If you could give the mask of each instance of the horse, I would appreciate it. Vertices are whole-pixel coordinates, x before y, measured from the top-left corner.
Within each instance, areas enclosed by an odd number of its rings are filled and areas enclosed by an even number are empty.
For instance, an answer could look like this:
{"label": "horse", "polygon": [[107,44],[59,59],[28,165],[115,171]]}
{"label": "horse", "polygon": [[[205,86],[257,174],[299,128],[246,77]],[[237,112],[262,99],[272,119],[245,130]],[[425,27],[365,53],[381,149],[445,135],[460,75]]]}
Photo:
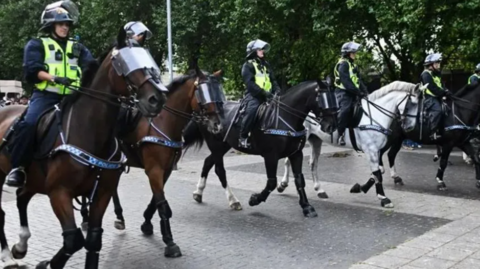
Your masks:
{"label": "horse", "polygon": [[447,187],[443,179],[444,173],[448,163],[449,156],[454,147],[458,147],[471,158],[475,167],[476,187],[480,189],[480,161],[478,153],[479,144],[475,139],[478,136],[477,131],[477,127],[480,122],[480,103],[471,100],[480,100],[480,84],[472,84],[464,87],[458,91],[444,103],[448,110],[448,115],[443,123],[444,133],[439,141],[432,141],[427,134],[421,138],[419,125],[414,132],[397,132],[391,138],[390,144],[381,151],[381,157],[388,149],[388,159],[390,167],[390,173],[396,185],[403,185],[404,183],[401,177],[396,173],[395,164],[395,159],[401,147],[403,140],[408,139],[428,145],[437,145],[437,154],[434,158],[434,161],[440,157],[440,165],[436,173],[437,189],[440,191],[446,191]]}
{"label": "horse", "polygon": [[294,86],[261,107],[258,112],[264,116],[257,116],[257,122],[251,133],[251,148],[240,148],[238,144],[239,134],[239,125],[236,117],[241,109],[241,104],[237,102],[227,102],[224,106],[225,116],[224,127],[229,126],[221,135],[212,134],[197,124],[190,124],[184,131],[185,144],[187,149],[195,144],[201,145],[206,142],[211,153],[205,160],[200,180],[192,197],[200,204],[202,201],[202,196],[209,170],[215,165],[215,171],[221,182],[226,192],[230,207],[235,210],[242,210],[241,204],[235,196],[227,183],[226,174],[223,162],[223,156],[232,147],[244,153],[257,155],[261,155],[264,159],[268,179],[265,189],[260,193],[252,194],[249,201],[249,206],[256,206],[265,201],[277,185],[276,171],[277,172],[278,159],[287,157],[291,160],[301,208],[305,217],[317,217],[315,210],[309,203],[304,189],[305,183],[302,168],[303,155],[302,150],[305,144],[305,131],[302,124],[307,116],[309,111],[313,111],[314,115],[321,118],[322,128],[327,132],[333,132],[336,128],[337,103],[333,92],[329,91],[325,84],[315,81],[307,81]]}
{"label": "horse", "polygon": [[[367,99],[362,99],[362,105],[364,112],[360,112],[360,122],[358,127],[353,129],[356,143],[359,149],[363,150],[369,161],[372,175],[365,185],[361,186],[357,183],[350,190],[351,193],[367,192],[375,183],[377,195],[380,201],[381,207],[393,208],[394,206],[391,200],[386,196],[383,187],[383,183],[382,174],[379,166],[380,156],[379,152],[386,145],[388,138],[393,132],[389,129],[392,123],[395,119],[399,119],[401,123],[401,128],[405,130],[410,130],[416,125],[416,115],[418,108],[418,99],[419,93],[427,86],[422,86],[400,81],[395,81],[375,91],[369,95]],[[314,188],[319,198],[328,198],[327,194],[321,187],[318,175],[318,161],[321,151],[322,142],[337,141],[338,133],[334,133],[333,137],[323,132],[318,124],[312,123],[306,120],[305,124],[312,152],[310,158],[310,168],[312,173],[314,184]],[[277,192],[283,192],[288,185],[290,163],[288,159],[285,162],[285,170],[283,179],[277,188]],[[353,147],[350,139],[350,135],[347,131],[345,139],[348,147]]]}
{"label": "horse", "polygon": [[[71,88],[76,92],[65,98],[52,110],[46,113],[39,119],[36,135],[36,144],[41,146],[35,150],[37,156],[27,168],[28,177],[25,185],[17,190],[17,205],[20,217],[20,240],[9,250],[4,229],[6,215],[0,206],[0,242],[2,249],[2,258],[5,268],[16,268],[19,264],[13,259],[22,259],[27,254],[28,240],[31,236],[28,226],[27,207],[32,197],[38,193],[48,195],[52,208],[62,227],[63,246],[51,260],[39,262],[36,269],[57,268],[64,268],[70,257],[84,246],[87,250],[85,268],[94,269],[98,268],[103,229],[101,227],[103,215],[116,188],[121,174],[124,170],[125,158],[118,148],[118,143],[114,136],[114,125],[112,120],[117,117],[121,105],[132,104],[132,99],[142,113],[152,116],[158,114],[166,101],[165,88],[160,82],[159,71],[153,59],[146,49],[133,46],[133,41],[128,39],[122,26],[117,36],[117,44],[105,57],[101,64],[93,61],[85,71],[80,88]],[[25,110],[25,106],[14,105],[0,109],[0,134],[7,142],[1,143],[0,168],[0,184],[2,187],[6,176],[11,168],[7,149],[15,121]],[[82,195],[90,195],[91,213],[89,217],[90,226],[85,240],[81,230],[77,228],[74,216],[72,199]]]}
{"label": "horse", "polygon": [[[161,219],[160,223],[163,240],[167,246],[164,253],[165,257],[178,257],[182,255],[179,247],[174,243],[169,220],[173,214],[165,196],[164,187],[173,169],[174,164],[179,160],[183,146],[182,137],[182,131],[191,119],[205,126],[211,133],[219,133],[221,129],[222,105],[225,99],[224,93],[221,84],[221,71],[216,72],[212,75],[205,76],[198,68],[195,73],[179,77],[172,81],[167,87],[169,91],[168,98],[163,110],[157,117],[151,118],[133,116],[132,121],[125,124],[129,126],[126,131],[120,132],[118,136],[121,141],[121,148],[128,158],[127,165],[144,169],[149,179],[153,194],[151,201],[144,213],[145,221],[141,226],[142,232],[146,235],[153,235],[153,227],[151,220],[157,210]],[[114,227],[121,230],[125,229],[125,222],[118,192],[114,192],[113,200],[116,217]],[[82,203],[83,228],[88,221],[88,209],[85,199]]]}

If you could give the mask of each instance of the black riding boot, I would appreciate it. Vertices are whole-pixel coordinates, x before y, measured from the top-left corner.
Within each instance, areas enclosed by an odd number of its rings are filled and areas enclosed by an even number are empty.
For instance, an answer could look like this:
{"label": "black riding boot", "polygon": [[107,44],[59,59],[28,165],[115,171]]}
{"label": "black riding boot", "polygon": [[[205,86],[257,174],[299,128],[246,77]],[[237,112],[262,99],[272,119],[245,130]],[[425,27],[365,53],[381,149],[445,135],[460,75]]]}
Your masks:
{"label": "black riding boot", "polygon": [[12,169],[6,178],[6,185],[12,187],[21,187],[24,185],[26,178],[26,174],[23,167],[19,167],[19,168]]}

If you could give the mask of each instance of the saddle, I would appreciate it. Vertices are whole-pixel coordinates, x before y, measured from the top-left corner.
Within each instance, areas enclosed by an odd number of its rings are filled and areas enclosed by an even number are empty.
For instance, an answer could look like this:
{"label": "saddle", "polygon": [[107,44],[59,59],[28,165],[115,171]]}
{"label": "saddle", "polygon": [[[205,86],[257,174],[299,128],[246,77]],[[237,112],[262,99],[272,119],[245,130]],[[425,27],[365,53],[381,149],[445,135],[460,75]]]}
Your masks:
{"label": "saddle", "polygon": [[[272,128],[278,128],[278,121],[279,107],[272,102],[263,102],[259,107],[256,112],[256,113],[253,125],[254,128],[259,127],[259,129],[263,131]],[[238,111],[233,121],[234,125],[240,124],[245,114],[246,103],[243,99],[240,103]],[[276,97],[278,99],[280,98]]]}
{"label": "saddle", "polygon": [[[56,111],[55,108],[51,108],[43,113],[39,118],[36,124],[35,130],[34,151],[34,159],[41,159],[47,157],[53,148],[59,134],[61,126],[61,113]],[[27,109],[19,116],[15,119],[6,133],[3,139],[6,144],[6,149],[10,155],[14,144],[18,143],[22,143],[22,141],[18,141],[19,137],[15,133],[16,126],[24,119]]]}

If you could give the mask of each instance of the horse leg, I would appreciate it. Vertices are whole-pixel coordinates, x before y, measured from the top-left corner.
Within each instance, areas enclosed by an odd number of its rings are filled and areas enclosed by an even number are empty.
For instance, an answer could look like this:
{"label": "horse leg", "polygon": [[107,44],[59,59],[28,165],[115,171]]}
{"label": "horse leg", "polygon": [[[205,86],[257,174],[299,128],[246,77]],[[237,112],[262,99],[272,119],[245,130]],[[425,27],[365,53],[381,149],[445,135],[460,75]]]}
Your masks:
{"label": "horse leg", "polygon": [[451,152],[453,148],[452,146],[446,146],[444,145],[442,149],[442,153],[440,161],[440,165],[438,169],[436,177],[437,183],[437,189],[440,191],[446,191],[447,189],[445,182],[443,180],[444,172],[448,164],[448,159]]}
{"label": "horse leg", "polygon": [[87,231],[88,229],[88,217],[89,215],[88,204],[86,196],[83,196],[82,194],[81,201],[81,208],[80,212],[82,217],[81,229],[84,231]]}
{"label": "horse leg", "polygon": [[118,230],[125,230],[125,221],[123,215],[123,209],[121,206],[118,194],[118,190],[116,190],[113,195],[112,200],[113,198],[114,210],[115,214],[117,218],[114,222],[114,227]]}
{"label": "horse leg", "polygon": [[[230,208],[237,211],[242,210],[242,207],[239,201],[233,192],[228,184],[227,180],[226,173],[224,166],[224,162],[223,157],[225,154],[232,147],[228,146],[224,146],[222,149],[215,153],[213,153],[213,158],[215,165],[215,172],[219,179],[225,191],[226,196],[229,203]],[[204,175],[206,179],[206,174],[208,174],[208,170]]]}
{"label": "horse leg", "polygon": [[290,166],[291,168],[290,162],[288,158],[285,158],[284,165],[284,175],[280,183],[277,188],[277,190],[279,193],[283,193],[286,188],[288,187],[289,178]]}
{"label": "horse leg", "polygon": [[144,223],[142,223],[141,228],[142,233],[147,236],[149,236],[153,234],[153,226],[151,222],[151,221],[156,210],[156,207],[155,198],[153,195],[152,198],[145,211],[144,212],[143,217],[144,215]]}
{"label": "horse leg", "polygon": [[[2,206],[2,203],[0,202],[0,243],[2,250],[1,256],[1,260],[5,263],[3,264],[3,268],[8,269],[18,268],[19,266],[17,262],[18,261],[15,261],[9,248],[5,232],[5,213]],[[0,172],[0,201],[1,201],[2,196],[3,192],[3,187],[5,180],[6,175],[5,174]]]}
{"label": "horse leg", "polygon": [[170,219],[172,216],[172,212],[164,193],[164,185],[171,171],[166,171],[158,165],[156,165],[150,169],[146,170],[147,175],[148,175],[151,187],[153,192],[153,196],[156,208],[160,217],[160,222],[162,237],[163,240],[166,245],[164,256],[167,257],[173,258],[182,256],[179,246],[175,244],[171,230],[170,223]]}
{"label": "horse leg", "polygon": [[352,193],[360,193],[360,191],[367,193],[372,186],[375,185],[378,199],[381,201],[381,207],[393,208],[394,206],[390,199],[385,196],[383,185],[383,181],[382,174],[378,167],[379,151],[370,150],[368,148],[363,151],[369,158],[370,163],[370,167],[372,171],[372,175],[369,179],[364,185],[360,186],[358,183],[354,185],[350,191]]}
{"label": "horse leg", "polygon": [[99,256],[102,246],[102,233],[103,235],[102,223],[103,217],[112,197],[116,191],[121,174],[117,171],[108,171],[103,173],[102,177],[98,182],[98,187],[94,196],[93,202],[90,207],[89,226],[84,244],[87,251],[85,265],[85,269],[99,269]]}
{"label": "horse leg", "polygon": [[396,143],[392,144],[392,145],[388,153],[388,157],[390,168],[390,174],[394,181],[395,186],[396,185],[402,186],[404,185],[403,180],[396,172],[395,163],[395,159],[402,146],[402,140],[400,140]]}
{"label": "horse leg", "polygon": [[252,194],[249,200],[249,205],[254,206],[258,205],[262,202],[265,202],[268,197],[272,191],[276,188],[277,184],[277,177],[276,177],[278,162],[278,158],[275,154],[264,155],[264,161],[267,173],[267,183],[265,189],[260,193],[256,193]]}
{"label": "horse leg", "polygon": [[202,203],[202,199],[203,191],[204,190],[206,186],[206,182],[208,175],[209,171],[211,170],[215,163],[214,159],[213,154],[210,154],[206,159],[205,157],[204,164],[202,170],[201,177],[197,185],[197,189],[193,192],[193,199],[199,203]]}
{"label": "horse leg", "polygon": [[480,188],[480,158],[476,151],[476,150],[471,143],[468,143],[459,148],[461,148],[464,152],[463,153],[471,162],[471,164],[473,164],[475,168],[476,186],[478,188]]}
{"label": "horse leg", "polygon": [[473,160],[469,156],[469,155],[473,156],[470,154],[465,153],[467,152],[463,152],[463,159],[466,164],[470,165],[474,164]]}
{"label": "horse leg", "polygon": [[[36,269],[59,268],[64,268],[67,262],[73,254],[83,248],[85,241],[82,231],[76,226],[73,209],[73,204],[72,202],[73,198],[66,189],[56,189],[49,193],[50,202],[54,212],[61,224],[63,232],[62,235],[64,239],[62,248],[57,253],[50,261],[42,261],[37,265]],[[89,226],[92,225],[90,221]]]}
{"label": "horse leg", "polygon": [[328,196],[323,188],[321,188],[320,181],[318,177],[318,166],[319,158],[321,153],[321,149],[323,141],[318,137],[313,135],[312,134],[308,140],[311,146],[312,151],[311,154],[309,161],[310,170],[312,174],[312,176],[314,183],[314,188],[317,193],[317,197],[322,199],[326,199],[329,197]]}
{"label": "horse leg", "polygon": [[302,171],[303,154],[302,151],[298,151],[292,155],[288,157],[292,165],[292,171],[294,175],[296,188],[299,195],[299,203],[302,208],[304,216],[310,218],[318,216],[313,206],[310,205],[307,198],[305,190],[305,180]]}
{"label": "horse leg", "polygon": [[434,156],[433,161],[436,162],[439,160],[442,154],[442,151],[440,146],[438,145],[436,145],[436,148],[437,152]]}
{"label": "horse leg", "polygon": [[24,187],[17,189],[17,206],[19,214],[20,222],[21,228],[20,226],[19,240],[12,248],[12,254],[15,259],[23,259],[27,253],[28,247],[28,241],[31,235],[28,225],[27,207],[31,199],[34,195],[34,193],[27,191]]}

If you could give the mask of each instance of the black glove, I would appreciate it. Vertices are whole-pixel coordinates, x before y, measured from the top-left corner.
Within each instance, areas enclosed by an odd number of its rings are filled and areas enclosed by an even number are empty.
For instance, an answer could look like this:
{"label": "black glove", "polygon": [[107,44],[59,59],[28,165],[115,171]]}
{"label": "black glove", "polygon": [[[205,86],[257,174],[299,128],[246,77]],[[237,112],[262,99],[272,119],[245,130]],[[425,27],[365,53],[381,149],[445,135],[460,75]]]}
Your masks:
{"label": "black glove", "polygon": [[451,91],[447,90],[445,90],[444,96],[448,96],[447,97],[452,95],[453,93]]}
{"label": "black glove", "polygon": [[361,98],[363,98],[367,96],[367,94],[366,93],[362,91],[358,91],[357,95]]}
{"label": "black glove", "polygon": [[56,84],[60,84],[66,86],[70,86],[74,81],[74,80],[64,77],[54,77],[54,81]]}
{"label": "black glove", "polygon": [[274,95],[270,92],[265,92],[265,95],[268,100],[273,98]]}

